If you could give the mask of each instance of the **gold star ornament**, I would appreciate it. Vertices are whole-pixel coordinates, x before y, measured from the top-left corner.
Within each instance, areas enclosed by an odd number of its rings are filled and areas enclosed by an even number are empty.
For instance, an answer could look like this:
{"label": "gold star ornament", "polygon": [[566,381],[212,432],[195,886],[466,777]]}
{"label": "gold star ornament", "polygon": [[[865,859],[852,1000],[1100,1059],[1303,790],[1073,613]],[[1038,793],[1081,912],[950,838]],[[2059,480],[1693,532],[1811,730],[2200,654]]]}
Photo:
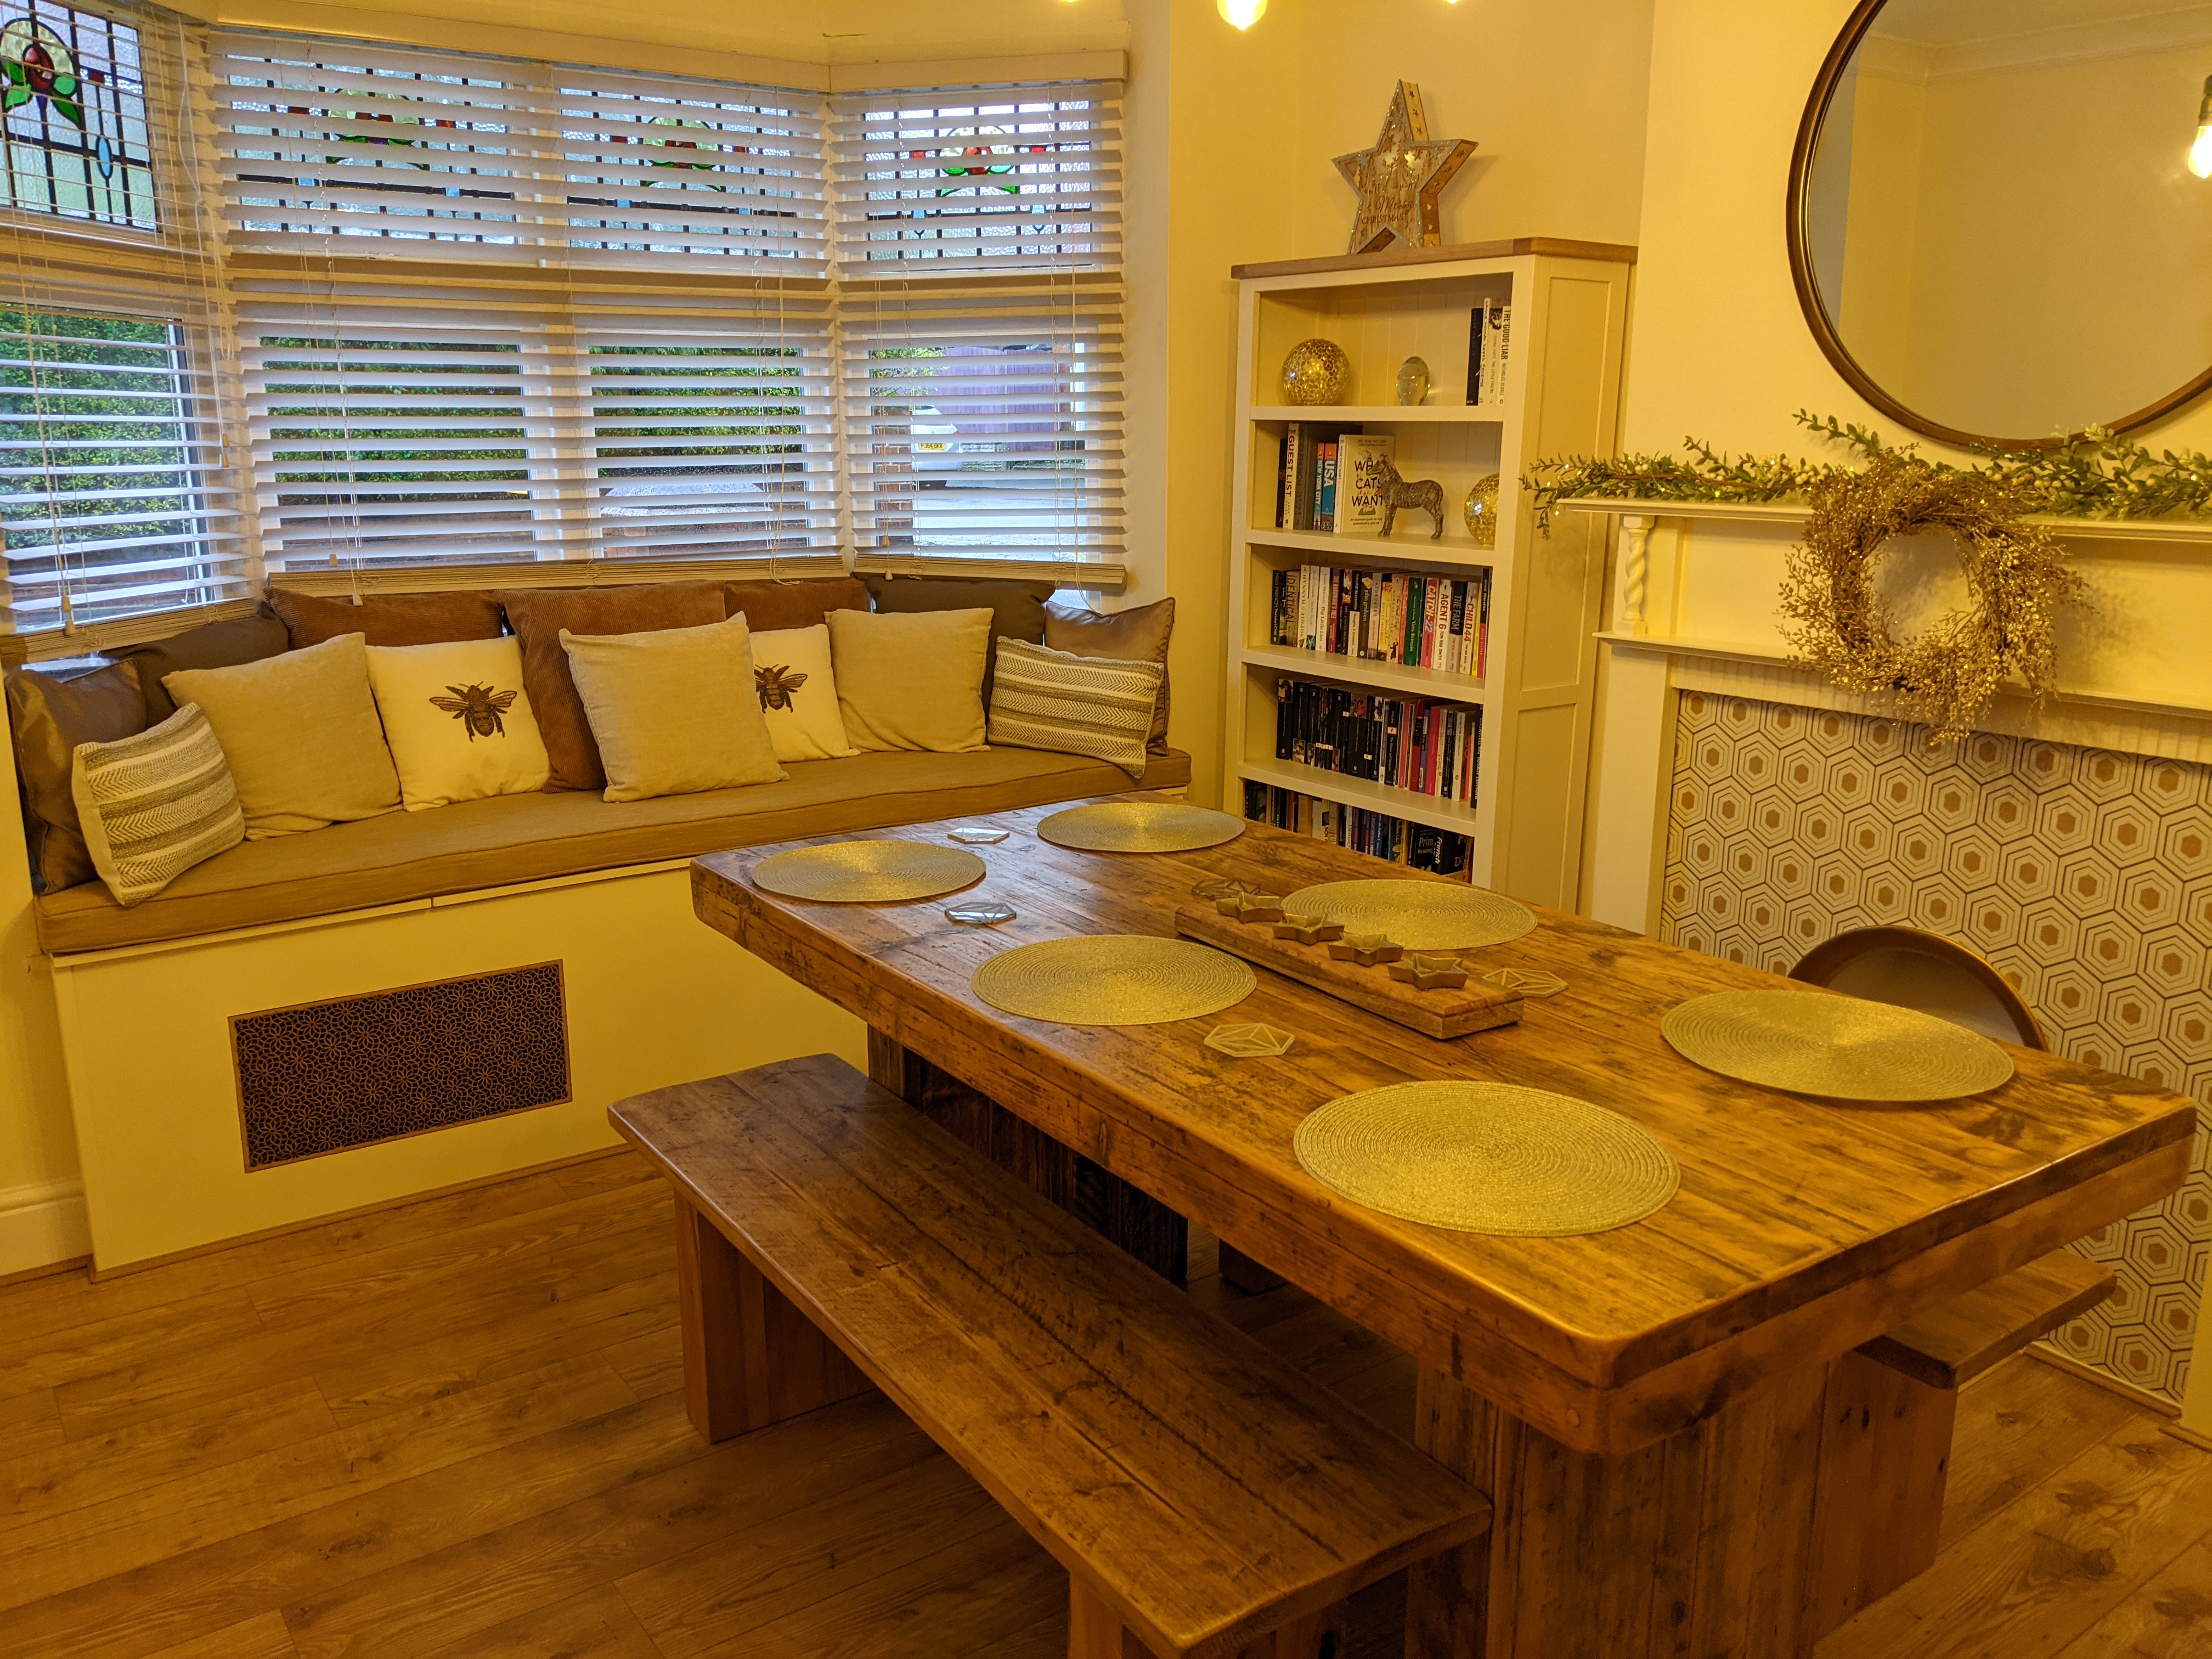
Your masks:
{"label": "gold star ornament", "polygon": [[1477,144],[1466,139],[1431,140],[1419,89],[1413,83],[1399,82],[1375,148],[1337,157],[1334,162],[1360,198],[1347,251],[1356,254],[1382,250],[1395,240],[1407,246],[1438,246],[1442,240],[1437,199],[1442,191],[1474,152]]}

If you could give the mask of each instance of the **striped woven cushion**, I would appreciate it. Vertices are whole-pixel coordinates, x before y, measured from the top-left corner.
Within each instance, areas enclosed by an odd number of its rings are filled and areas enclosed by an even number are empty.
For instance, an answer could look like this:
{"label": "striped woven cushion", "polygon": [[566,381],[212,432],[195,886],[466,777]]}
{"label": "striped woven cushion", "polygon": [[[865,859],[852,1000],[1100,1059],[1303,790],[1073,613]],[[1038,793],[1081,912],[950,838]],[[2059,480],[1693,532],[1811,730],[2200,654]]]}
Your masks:
{"label": "striped woven cushion", "polygon": [[81,744],[74,750],[71,786],[93,865],[121,906],[130,908],[154,896],[186,870],[242,842],[246,825],[228,763],[201,707],[188,703],[163,722],[140,734],[112,742]]}
{"label": "striped woven cushion", "polygon": [[1079,656],[1008,637],[1000,637],[987,736],[989,744],[1068,753],[1105,760],[1140,778],[1146,768],[1146,742],[1164,670],[1162,664]]}

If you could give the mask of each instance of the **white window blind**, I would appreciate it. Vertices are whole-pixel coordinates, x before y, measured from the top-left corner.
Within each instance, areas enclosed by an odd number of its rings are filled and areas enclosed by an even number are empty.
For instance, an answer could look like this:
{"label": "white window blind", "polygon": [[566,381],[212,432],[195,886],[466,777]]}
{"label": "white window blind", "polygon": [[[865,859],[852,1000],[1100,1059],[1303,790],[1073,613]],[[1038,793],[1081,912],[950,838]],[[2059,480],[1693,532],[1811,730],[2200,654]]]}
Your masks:
{"label": "white window blind", "polygon": [[838,389],[847,434],[848,479],[858,555],[873,568],[1054,573],[1078,583],[1117,580],[1123,546],[1122,308],[1118,87],[1084,85],[849,94],[837,100],[834,176],[841,351]]}
{"label": "white window blind", "polygon": [[474,56],[437,50],[222,31],[211,53],[212,118],[233,246],[259,251],[369,252],[365,242],[434,246],[440,257],[660,265],[715,256],[783,258],[815,275],[826,261],[821,114],[816,94]]}
{"label": "white window blind", "polygon": [[533,288],[489,279],[471,283],[433,268],[336,276],[317,294],[276,270],[239,280],[238,306],[264,557],[270,570],[506,563],[547,558],[762,558],[835,550],[836,470],[830,419],[828,307],[821,286],[765,280],[698,288],[567,279]]}

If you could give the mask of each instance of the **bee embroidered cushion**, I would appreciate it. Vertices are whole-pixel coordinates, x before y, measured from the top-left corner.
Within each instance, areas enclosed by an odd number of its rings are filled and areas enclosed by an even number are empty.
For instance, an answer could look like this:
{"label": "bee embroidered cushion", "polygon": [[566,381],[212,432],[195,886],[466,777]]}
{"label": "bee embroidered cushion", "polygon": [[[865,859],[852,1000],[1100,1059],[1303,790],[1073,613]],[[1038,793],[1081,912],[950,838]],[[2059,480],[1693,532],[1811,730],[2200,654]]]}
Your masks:
{"label": "bee embroidered cushion", "polygon": [[550,775],[547,751],[525,686],[521,644],[510,637],[368,649],[369,676],[400,782],[404,805],[411,811],[494,796],[542,791]]}
{"label": "bee embroidered cushion", "polygon": [[840,609],[828,614],[843,730],[849,743],[860,750],[972,751],[986,748],[982,687],[994,613],[988,607],[925,612],[879,614]]}
{"label": "bee embroidered cushion", "polygon": [[377,816],[400,806],[399,786],[370,688],[363,637],[356,634],[237,665],[170,672],[164,682],[178,706],[196,702],[203,708],[229,766],[245,815],[246,839],[258,840]]}
{"label": "bee embroidered cushion", "polygon": [[823,625],[753,633],[750,639],[761,709],[779,761],[792,762],[850,757],[860,752],[848,742],[840,711],[829,628]]}
{"label": "bee embroidered cushion", "polygon": [[777,781],[785,777],[763,714],[747,625],[741,617],[713,624],[614,635],[579,635],[563,628],[559,635],[608,781],[604,799],[617,803]]}

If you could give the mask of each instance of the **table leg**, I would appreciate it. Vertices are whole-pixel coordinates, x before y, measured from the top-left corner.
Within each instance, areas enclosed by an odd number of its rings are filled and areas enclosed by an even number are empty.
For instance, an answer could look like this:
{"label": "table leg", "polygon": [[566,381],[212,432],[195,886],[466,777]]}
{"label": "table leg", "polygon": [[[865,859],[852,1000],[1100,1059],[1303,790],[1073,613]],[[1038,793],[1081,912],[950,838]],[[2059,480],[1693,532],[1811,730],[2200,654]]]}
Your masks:
{"label": "table leg", "polygon": [[679,1312],[687,1413],[701,1437],[714,1443],[867,1391],[872,1385],[830,1340],[752,1267],[700,1212],[679,1194],[675,1198]]}
{"label": "table leg", "polygon": [[1188,1271],[1188,1223],[1182,1215],[1059,1141],[904,1046],[872,1029],[867,1035],[870,1079],[921,1110],[934,1121],[1176,1285],[1184,1284]]}
{"label": "table leg", "polygon": [[1813,1585],[1823,1402],[1829,1364],[1812,1366],[1659,1444],[1620,1458],[1575,1452],[1439,1373],[1424,1370],[1419,1380],[1416,1443],[1492,1495],[1496,1513],[1490,1538],[1415,1566],[1408,1581],[1407,1659],[1654,1659],[1683,1654],[1703,1659],[1804,1659],[1816,1637]]}
{"label": "table leg", "polygon": [[1958,1395],[1902,1374],[1855,1352],[1838,1359],[1829,1378],[1820,1462],[1814,1626],[1816,1636],[1823,1635],[1934,1565],[1937,1552]]}

